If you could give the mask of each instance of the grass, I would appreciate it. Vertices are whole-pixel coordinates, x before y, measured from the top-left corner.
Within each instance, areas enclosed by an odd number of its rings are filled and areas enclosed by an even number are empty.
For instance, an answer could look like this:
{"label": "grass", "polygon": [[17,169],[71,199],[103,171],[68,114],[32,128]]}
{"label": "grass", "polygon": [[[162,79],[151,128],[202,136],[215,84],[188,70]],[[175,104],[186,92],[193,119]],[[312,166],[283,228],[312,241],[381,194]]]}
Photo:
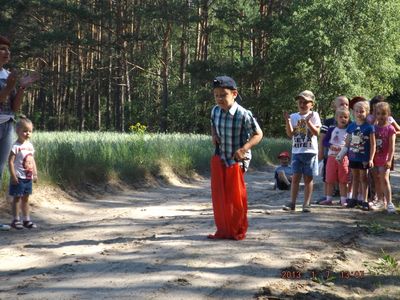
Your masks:
{"label": "grass", "polygon": [[[116,179],[131,183],[141,181],[147,176],[158,176],[163,167],[167,166],[180,177],[191,177],[195,172],[204,173],[209,171],[209,162],[214,150],[210,136],[194,134],[135,134],[107,132],[34,132],[32,142],[35,147],[35,157],[38,167],[41,182],[53,183],[62,185],[77,184],[88,182],[104,183],[112,179]],[[251,166],[256,168],[271,163],[277,163],[276,155],[281,151],[290,149],[290,141],[286,139],[272,139],[266,138],[253,149],[253,158]],[[7,187],[8,183],[8,177],[6,173],[2,185],[3,192]]]}
{"label": "grass", "polygon": [[379,223],[375,221],[367,221],[369,222],[365,222],[359,223],[361,222],[356,222],[357,227],[359,227],[363,229],[366,233],[373,235],[380,235],[386,232],[386,228]]}
{"label": "grass", "polygon": [[369,272],[373,275],[393,275],[397,276],[400,275],[400,267],[398,262],[394,257],[389,254],[385,253],[381,248],[382,253],[381,257],[376,261],[372,262],[364,262],[364,266],[366,266]]}

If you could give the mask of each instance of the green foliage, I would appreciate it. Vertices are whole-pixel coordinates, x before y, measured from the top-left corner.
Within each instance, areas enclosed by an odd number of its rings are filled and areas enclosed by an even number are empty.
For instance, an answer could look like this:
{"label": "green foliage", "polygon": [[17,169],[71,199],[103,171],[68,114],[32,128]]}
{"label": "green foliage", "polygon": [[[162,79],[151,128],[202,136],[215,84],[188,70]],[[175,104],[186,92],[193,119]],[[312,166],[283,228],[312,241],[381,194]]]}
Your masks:
{"label": "green foliage", "polygon": [[382,249],[381,248],[382,254],[382,256],[376,261],[372,262],[368,261],[364,262],[364,266],[366,266],[369,272],[373,275],[390,275],[399,276],[400,274],[400,268],[399,263],[394,257],[389,254],[385,253],[386,252]]}
{"label": "green foliage", "polygon": [[324,285],[328,285],[329,283],[333,283],[336,279],[336,277],[332,275],[330,275],[330,276],[326,278],[321,275],[322,276],[317,276],[313,278],[312,277],[312,282],[313,281],[319,284]]}
{"label": "green foliage", "polygon": [[[396,0],[368,0],[364,1],[334,0],[274,1],[271,7],[268,1],[217,0],[213,1],[178,1],[174,0],[156,1],[90,1],[31,0],[27,1],[3,1],[0,13],[0,34],[6,34],[12,39],[13,65],[26,69],[38,69],[42,74],[42,82],[34,87],[28,103],[23,108],[25,114],[34,119],[37,128],[48,129],[129,130],[129,125],[138,122],[148,125],[147,132],[158,132],[160,128],[160,116],[166,115],[167,132],[209,133],[209,110],[213,105],[210,82],[214,76],[221,74],[231,75],[238,83],[244,106],[252,110],[268,136],[283,136],[284,123],[281,117],[283,111],[293,112],[297,110],[294,98],[301,90],[310,89],[315,93],[317,100],[316,110],[324,117],[330,114],[330,103],[337,95],[344,94],[351,98],[357,94],[371,99],[375,94],[391,95],[394,113],[400,113],[398,101],[400,75],[400,30],[400,2]],[[167,108],[161,107],[162,91],[166,87],[168,96]],[[160,69],[167,67],[167,86],[163,85]],[[200,38],[206,52],[204,57],[198,57]],[[185,62],[184,79],[181,73],[182,62]],[[167,24],[172,27],[168,36]]]}

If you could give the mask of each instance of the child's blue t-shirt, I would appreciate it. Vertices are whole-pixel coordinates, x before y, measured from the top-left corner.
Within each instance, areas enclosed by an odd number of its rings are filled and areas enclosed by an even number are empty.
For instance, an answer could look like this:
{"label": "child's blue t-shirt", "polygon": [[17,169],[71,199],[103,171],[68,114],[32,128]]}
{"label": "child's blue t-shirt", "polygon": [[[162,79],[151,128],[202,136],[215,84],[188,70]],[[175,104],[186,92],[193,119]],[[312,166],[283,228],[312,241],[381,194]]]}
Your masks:
{"label": "child's blue t-shirt", "polygon": [[370,158],[370,134],[375,132],[374,126],[370,125],[369,123],[365,122],[361,125],[357,125],[356,122],[351,122],[347,128],[347,132],[350,136],[350,142],[349,149],[348,153],[349,161],[362,162],[368,162]]}
{"label": "child's blue t-shirt", "polygon": [[276,167],[275,172],[275,177],[277,180],[278,172],[280,171],[284,171],[285,175],[288,177],[293,175],[293,171],[290,165],[286,166],[279,165],[281,166]]}

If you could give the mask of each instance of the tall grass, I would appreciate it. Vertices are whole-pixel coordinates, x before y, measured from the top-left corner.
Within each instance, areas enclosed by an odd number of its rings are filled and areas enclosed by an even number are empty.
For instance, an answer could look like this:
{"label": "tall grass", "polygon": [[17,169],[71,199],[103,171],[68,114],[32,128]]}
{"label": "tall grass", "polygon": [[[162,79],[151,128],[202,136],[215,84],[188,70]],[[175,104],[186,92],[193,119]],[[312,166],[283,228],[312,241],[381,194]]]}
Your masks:
{"label": "tall grass", "polygon": [[[35,158],[38,166],[39,176],[57,184],[77,184],[85,182],[105,182],[113,178],[127,182],[139,181],[148,175],[158,175],[163,166],[167,166],[180,176],[189,176],[196,172],[203,173],[208,171],[210,158],[213,153],[213,147],[210,137],[206,135],[188,134],[132,134],[101,132],[35,132],[32,141],[35,147]],[[289,149],[289,141],[285,139],[265,139],[253,149],[252,167],[260,167],[269,163],[275,163],[277,154],[281,151]]]}

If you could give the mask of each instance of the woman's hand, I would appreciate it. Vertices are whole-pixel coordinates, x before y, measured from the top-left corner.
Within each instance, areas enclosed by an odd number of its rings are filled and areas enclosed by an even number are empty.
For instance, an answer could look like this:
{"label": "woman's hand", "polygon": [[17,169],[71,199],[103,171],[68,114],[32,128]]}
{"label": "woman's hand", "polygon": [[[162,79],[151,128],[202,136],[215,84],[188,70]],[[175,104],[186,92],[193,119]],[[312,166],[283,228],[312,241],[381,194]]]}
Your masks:
{"label": "woman's hand", "polygon": [[25,76],[20,79],[19,82],[20,87],[24,89],[28,87],[35,82],[40,79],[40,74],[37,72],[33,72],[32,74],[28,75]]}

